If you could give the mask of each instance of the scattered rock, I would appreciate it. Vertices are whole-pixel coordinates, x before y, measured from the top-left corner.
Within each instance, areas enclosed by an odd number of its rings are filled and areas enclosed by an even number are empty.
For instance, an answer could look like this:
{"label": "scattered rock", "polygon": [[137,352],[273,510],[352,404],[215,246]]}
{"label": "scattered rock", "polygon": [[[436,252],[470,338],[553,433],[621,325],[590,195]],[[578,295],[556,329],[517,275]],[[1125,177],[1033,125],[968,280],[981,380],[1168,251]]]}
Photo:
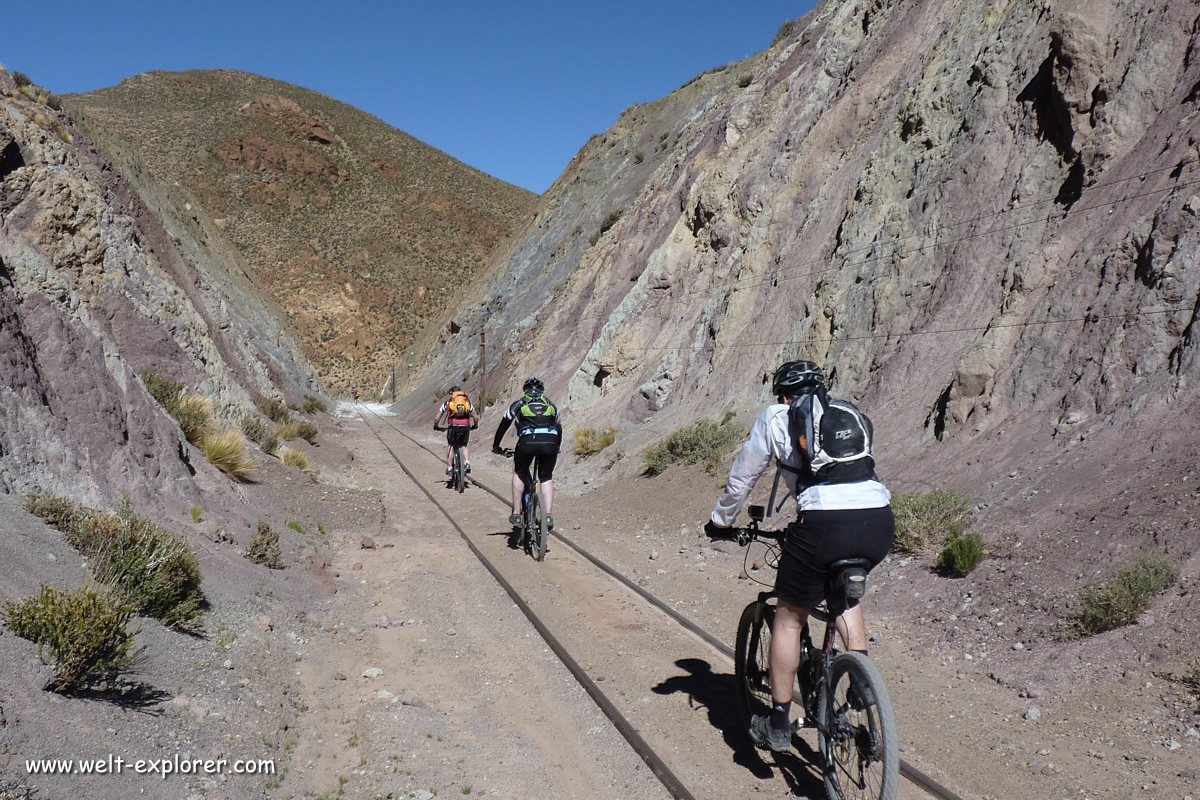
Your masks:
{"label": "scattered rock", "polygon": [[1023,718],[1028,721],[1036,721],[1040,719],[1041,713],[1037,707],[1030,706],[1026,711]]}
{"label": "scattered rock", "polygon": [[223,663],[224,669],[229,670],[233,670],[233,663],[231,659],[226,659]]}
{"label": "scattered rock", "polygon": [[362,677],[368,679],[374,679],[380,677],[384,674],[382,669],[377,667],[370,667],[363,671]]}
{"label": "scattered rock", "polygon": [[261,632],[270,632],[273,628],[273,624],[271,620],[268,616],[263,615],[256,617],[256,625]]}
{"label": "scattered rock", "polygon": [[371,550],[376,549],[376,543],[371,537],[367,536],[363,536],[360,542],[360,548],[362,549]]}
{"label": "scattered rock", "polygon": [[391,622],[390,618],[386,615],[382,615],[377,618],[375,623],[376,627],[386,629],[391,627]]}
{"label": "scattered rock", "polygon": [[347,676],[342,673],[343,672],[338,671],[333,675],[333,680],[338,681],[343,681],[347,680]]}

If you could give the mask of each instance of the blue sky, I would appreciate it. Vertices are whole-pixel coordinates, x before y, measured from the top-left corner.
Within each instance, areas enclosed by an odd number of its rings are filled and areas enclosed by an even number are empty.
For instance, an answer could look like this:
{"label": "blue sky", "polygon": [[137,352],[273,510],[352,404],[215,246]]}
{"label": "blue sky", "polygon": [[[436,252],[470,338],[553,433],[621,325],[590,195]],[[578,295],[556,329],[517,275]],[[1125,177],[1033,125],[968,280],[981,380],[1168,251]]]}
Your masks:
{"label": "blue sky", "polygon": [[706,69],[743,58],[767,48],[781,24],[810,10],[813,0],[615,0],[593,3],[541,0],[484,3],[356,0],[312,2],[126,0],[52,0],[26,4],[8,14],[6,34],[0,38],[0,64],[26,73],[37,83],[59,94],[102,88],[140,71],[221,68],[245,70],[317,90],[362,109],[485,172],[539,193],[546,189],[590,135],[606,130],[626,106],[662,97]]}

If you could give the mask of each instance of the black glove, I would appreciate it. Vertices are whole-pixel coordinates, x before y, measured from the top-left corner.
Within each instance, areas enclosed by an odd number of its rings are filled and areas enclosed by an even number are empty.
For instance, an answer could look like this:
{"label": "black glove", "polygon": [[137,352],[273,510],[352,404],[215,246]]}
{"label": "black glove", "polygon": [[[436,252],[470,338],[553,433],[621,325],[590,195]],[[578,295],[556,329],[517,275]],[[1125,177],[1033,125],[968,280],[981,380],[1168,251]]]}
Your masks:
{"label": "black glove", "polygon": [[503,450],[499,446],[493,445],[492,450],[493,453],[499,455],[503,455]]}
{"label": "black glove", "polygon": [[704,524],[704,534],[710,538],[717,539],[727,539],[731,538],[733,529],[728,527],[716,525],[711,519]]}
{"label": "black glove", "polygon": [[471,425],[471,430],[475,430],[479,427],[477,423]]}

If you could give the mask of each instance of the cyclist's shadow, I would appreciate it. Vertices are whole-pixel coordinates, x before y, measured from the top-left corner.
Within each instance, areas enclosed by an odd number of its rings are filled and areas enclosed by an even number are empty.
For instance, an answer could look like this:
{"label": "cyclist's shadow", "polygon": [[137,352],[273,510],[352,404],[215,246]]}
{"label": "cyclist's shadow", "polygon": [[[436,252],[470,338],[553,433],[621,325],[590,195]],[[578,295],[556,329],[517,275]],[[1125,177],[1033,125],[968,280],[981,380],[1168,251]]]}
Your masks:
{"label": "cyclist's shadow", "polygon": [[[701,659],[685,658],[674,663],[688,673],[669,678],[651,688],[656,694],[686,693],[690,705],[699,705],[707,710],[710,723],[720,732],[732,752],[734,763],[747,769],[756,777],[766,779],[773,776],[771,765],[762,759],[768,751],[761,751],[753,745],[744,727],[737,705],[735,677],[731,675],[714,673],[709,663]],[[826,796],[820,776],[814,774],[808,765],[817,762],[817,753],[805,742],[799,741],[800,757],[793,753],[770,753],[793,794],[817,798]]]}

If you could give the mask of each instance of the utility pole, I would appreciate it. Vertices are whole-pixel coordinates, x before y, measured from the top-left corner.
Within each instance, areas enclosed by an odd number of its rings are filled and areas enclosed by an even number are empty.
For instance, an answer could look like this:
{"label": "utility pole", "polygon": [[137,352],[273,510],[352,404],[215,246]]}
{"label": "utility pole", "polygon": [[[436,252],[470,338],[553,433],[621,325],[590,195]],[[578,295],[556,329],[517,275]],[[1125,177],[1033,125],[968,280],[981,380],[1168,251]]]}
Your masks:
{"label": "utility pole", "polygon": [[486,391],[486,334],[484,329],[480,330],[480,350],[479,373],[479,398],[481,413],[484,408],[487,400]]}

